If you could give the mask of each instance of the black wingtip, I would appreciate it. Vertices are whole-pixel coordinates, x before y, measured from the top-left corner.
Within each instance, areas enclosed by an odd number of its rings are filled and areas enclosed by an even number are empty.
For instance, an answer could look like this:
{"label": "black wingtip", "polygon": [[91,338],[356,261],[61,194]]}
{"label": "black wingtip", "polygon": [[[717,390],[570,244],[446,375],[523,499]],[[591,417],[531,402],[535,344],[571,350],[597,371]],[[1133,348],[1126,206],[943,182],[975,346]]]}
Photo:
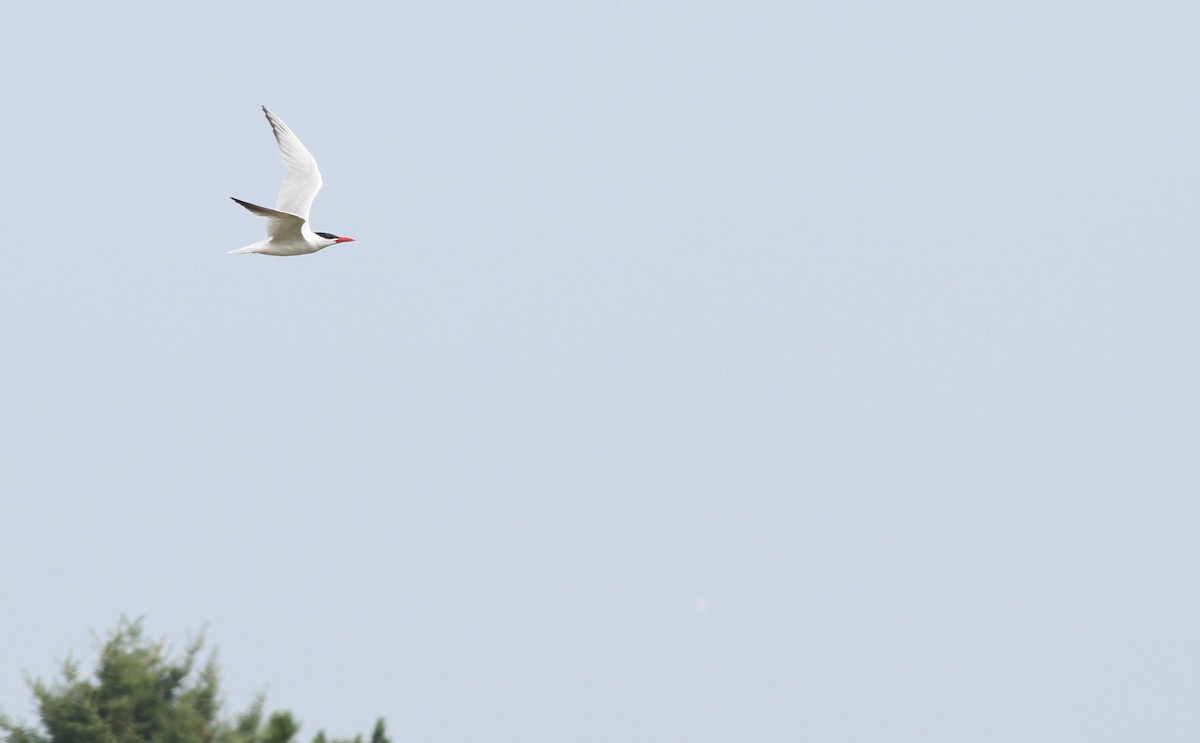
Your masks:
{"label": "black wingtip", "polygon": [[271,127],[278,141],[281,127],[286,128],[278,120],[273,113],[269,111],[265,105],[262,108],[263,112]]}

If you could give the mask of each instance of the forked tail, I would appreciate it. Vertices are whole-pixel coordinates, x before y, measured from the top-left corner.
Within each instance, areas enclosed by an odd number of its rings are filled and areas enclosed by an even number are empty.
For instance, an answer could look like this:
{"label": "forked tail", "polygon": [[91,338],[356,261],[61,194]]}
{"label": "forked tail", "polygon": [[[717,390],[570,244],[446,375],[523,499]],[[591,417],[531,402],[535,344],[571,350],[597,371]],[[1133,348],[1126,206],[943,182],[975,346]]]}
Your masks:
{"label": "forked tail", "polygon": [[227,252],[230,254],[239,254],[258,253],[270,240],[263,240],[247,246]]}

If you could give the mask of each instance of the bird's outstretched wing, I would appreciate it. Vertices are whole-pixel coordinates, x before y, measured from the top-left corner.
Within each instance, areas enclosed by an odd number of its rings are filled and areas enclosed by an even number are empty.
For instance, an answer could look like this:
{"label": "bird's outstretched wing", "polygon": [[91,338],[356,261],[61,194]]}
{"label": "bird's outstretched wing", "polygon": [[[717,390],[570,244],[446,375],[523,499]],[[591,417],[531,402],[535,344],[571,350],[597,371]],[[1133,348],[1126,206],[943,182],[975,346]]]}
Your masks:
{"label": "bird's outstretched wing", "polygon": [[276,138],[282,159],[288,167],[288,171],[279,193],[276,208],[280,212],[296,216],[308,221],[311,204],[322,185],[323,181],[315,160],[311,154],[285,124],[263,105],[263,110]]}
{"label": "bird's outstretched wing", "polygon": [[241,205],[252,213],[268,219],[267,230],[268,237],[283,242],[302,241],[301,230],[305,220],[296,215],[264,207],[232,197],[230,198]]}

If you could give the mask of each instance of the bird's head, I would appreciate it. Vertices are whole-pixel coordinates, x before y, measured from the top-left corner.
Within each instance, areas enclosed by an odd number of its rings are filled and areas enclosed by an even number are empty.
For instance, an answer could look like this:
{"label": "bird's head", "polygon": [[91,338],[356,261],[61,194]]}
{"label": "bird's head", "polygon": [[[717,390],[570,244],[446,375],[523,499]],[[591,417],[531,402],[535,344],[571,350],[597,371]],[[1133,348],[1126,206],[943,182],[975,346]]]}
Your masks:
{"label": "bird's head", "polygon": [[330,233],[320,232],[314,233],[325,240],[328,241],[324,247],[339,243],[353,242],[355,240],[350,237],[342,237]]}

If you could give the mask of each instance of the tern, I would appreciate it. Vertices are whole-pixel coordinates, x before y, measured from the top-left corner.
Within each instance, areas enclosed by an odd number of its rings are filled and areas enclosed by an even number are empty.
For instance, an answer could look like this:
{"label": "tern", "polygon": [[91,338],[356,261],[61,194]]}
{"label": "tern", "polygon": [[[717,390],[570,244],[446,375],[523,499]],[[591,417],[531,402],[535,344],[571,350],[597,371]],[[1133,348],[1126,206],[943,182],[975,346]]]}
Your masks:
{"label": "tern", "polygon": [[255,215],[267,218],[267,239],[230,252],[234,254],[255,253],[276,256],[291,256],[313,253],[335,244],[352,242],[353,238],[312,231],[308,225],[310,207],[323,182],[315,159],[285,123],[264,106],[263,110],[276,138],[281,156],[288,170],[278,196],[275,210],[231,197],[235,201]]}

